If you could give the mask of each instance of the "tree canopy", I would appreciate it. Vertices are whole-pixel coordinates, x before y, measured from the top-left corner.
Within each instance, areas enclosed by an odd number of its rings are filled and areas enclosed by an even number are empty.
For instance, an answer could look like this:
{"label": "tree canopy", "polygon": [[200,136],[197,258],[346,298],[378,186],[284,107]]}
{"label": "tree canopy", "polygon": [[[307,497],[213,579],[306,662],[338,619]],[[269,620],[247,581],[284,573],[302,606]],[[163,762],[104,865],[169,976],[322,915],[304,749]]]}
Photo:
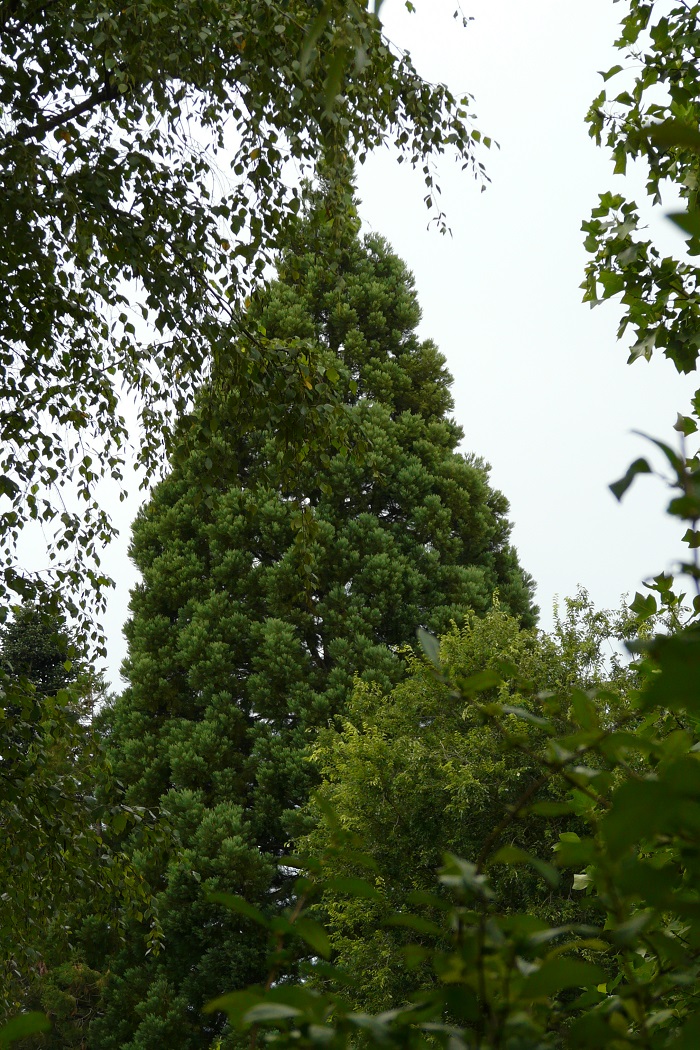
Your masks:
{"label": "tree canopy", "polygon": [[23,677],[32,683],[39,697],[54,696],[77,678],[78,666],[74,664],[75,648],[68,634],[64,620],[56,615],[44,615],[40,608],[26,605],[15,608],[12,620],[0,629],[0,655],[3,673],[17,679]]}
{"label": "tree canopy", "polygon": [[[121,482],[128,434],[122,396],[131,393],[140,405],[139,461],[153,472],[161,455],[164,421],[187,406],[204,373],[225,359],[228,383],[244,391],[249,411],[261,410],[272,426],[286,422],[286,402],[280,404],[277,390],[290,388],[307,406],[326,407],[333,390],[306,386],[298,357],[246,328],[242,300],[269,260],[288,219],[299,208],[300,190],[289,172],[310,170],[322,156],[331,167],[348,153],[359,158],[388,138],[433,182],[430,154],[449,149],[477,171],[465,100],[420,79],[407,55],[394,52],[383,37],[379,18],[363,4],[316,3],[141,0],[111,10],[95,0],[4,0],[0,7],[0,220],[5,233],[0,270],[3,311],[0,323],[1,427],[0,494],[5,502],[0,521],[5,558],[0,578],[1,594],[28,596],[55,583],[85,609],[106,584],[98,556],[114,527],[94,488],[104,474]],[[34,519],[49,531],[50,572],[35,573],[21,567],[14,550],[20,531]],[[295,441],[322,416],[287,419]]]}

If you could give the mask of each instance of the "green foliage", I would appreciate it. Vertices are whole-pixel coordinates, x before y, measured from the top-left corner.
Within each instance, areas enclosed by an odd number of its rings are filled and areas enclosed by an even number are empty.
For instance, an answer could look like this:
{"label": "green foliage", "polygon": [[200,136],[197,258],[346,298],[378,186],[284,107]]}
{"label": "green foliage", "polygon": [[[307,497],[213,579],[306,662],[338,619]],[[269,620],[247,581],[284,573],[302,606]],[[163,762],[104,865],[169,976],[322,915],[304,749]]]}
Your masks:
{"label": "green foliage", "polygon": [[34,1011],[15,1016],[0,1029],[0,1046],[4,1050],[18,1040],[45,1031],[49,1028],[48,1019],[41,1013]]}
{"label": "green foliage", "polygon": [[[666,5],[630,0],[616,45],[625,59],[603,74],[605,86],[587,114],[591,137],[611,151],[617,173],[625,173],[628,158],[642,162],[647,172],[646,190],[650,205],[658,205],[667,186],[687,204],[687,211],[668,215],[688,236],[683,257],[662,256],[652,240],[642,234],[639,207],[621,194],[604,193],[590,220],[584,223],[585,245],[592,256],[586,272],[584,301],[595,303],[619,296],[622,312],[618,335],[634,332],[629,362],[662,352],[682,374],[696,371],[700,346],[700,319],[697,293],[700,270],[693,262],[700,251],[699,229],[700,151],[698,86],[700,82],[700,39],[697,32],[698,9],[696,4],[674,3]],[[610,489],[620,500],[639,474],[659,473],[675,492],[667,511],[687,524],[684,538],[690,554],[679,569],[693,579],[696,592],[700,581],[697,522],[700,517],[700,463],[697,440],[700,392],[693,398],[689,414],[679,413],[674,428],[679,436],[671,443],[649,438],[663,457],[667,474],[654,471],[647,458],[638,458]],[[675,592],[673,578],[660,573],[648,587],[654,593],[640,598],[652,614],[652,603],[670,613],[681,608],[685,595]]]}
{"label": "green foliage", "polygon": [[34,686],[36,692],[40,697],[53,696],[77,678],[79,669],[74,663],[75,649],[66,631],[65,624],[59,617],[45,615],[37,608],[27,605],[15,609],[13,619],[0,630],[0,654],[2,661],[2,670],[15,678],[26,677]]}
{"label": "green foliage", "polygon": [[[221,425],[202,448],[189,445],[136,521],[132,553],[144,579],[132,596],[127,673],[130,686],[107,715],[111,754],[130,803],[165,809],[179,836],[164,867],[142,852],[136,858],[157,892],[166,948],[158,960],[144,960],[136,941],[112,964],[104,1017],[94,1029],[95,1045],[105,1049],[174,1043],[183,1048],[209,1045],[220,1022],[199,1023],[197,1010],[212,995],[262,978],[267,940],[253,928],[254,914],[227,916],[209,895],[222,892],[244,896],[266,916],[288,900],[290,876],[273,876],[283,845],[305,827],[303,807],[316,776],[307,756],[316,731],[346,705],[355,674],[388,690],[405,674],[405,660],[393,649],[412,637],[418,624],[440,631],[471,607],[486,613],[497,587],[506,610],[532,624],[531,585],[508,542],[507,503],[488,484],[487,468],[478,459],[455,452],[462,432],[445,414],[451,405],[445,362],[433,344],[416,338],[419,311],[410,274],[379,237],[358,240],[356,218],[350,213],[336,270],[328,269],[326,200],[320,199],[309,217],[295,229],[280,262],[278,280],[254,292],[248,317],[281,343],[300,338],[316,345],[317,372],[338,385],[357,446],[297,449],[296,475],[287,481],[276,441],[268,431],[240,428],[241,393],[231,392],[220,411]],[[208,460],[215,462],[218,481],[204,500],[199,484]],[[201,402],[219,395],[216,373]]]}
{"label": "green foliage", "polygon": [[[427,977],[424,966],[408,972],[403,964],[403,950],[418,931],[433,937],[446,904],[435,900],[419,920],[391,917],[412,900],[429,900],[444,851],[470,858],[480,857],[503,813],[516,803],[525,788],[532,790],[528,803],[549,805],[555,818],[546,824],[536,815],[510,828],[506,842],[492,858],[488,874],[503,908],[528,912],[561,925],[581,913],[568,878],[562,884],[548,860],[562,830],[580,830],[577,817],[569,812],[563,791],[541,782],[538,762],[529,751],[507,747],[499,727],[485,720],[480,708],[449,686],[453,679],[468,683],[469,695],[492,682],[491,696],[510,715],[511,731],[517,732],[523,745],[536,738],[543,719],[532,696],[546,692],[553,696],[544,720],[561,719],[570,704],[586,718],[588,700],[582,691],[604,682],[610,688],[605,704],[620,707],[635,675],[618,664],[606,668],[600,649],[620,627],[609,614],[595,613],[584,593],[566,604],[566,614],[552,638],[523,628],[496,605],[482,620],[471,616],[463,628],[454,627],[439,640],[422,635],[429,661],[410,656],[410,676],[388,693],[358,681],[345,716],[320,734],[312,755],[324,779],[317,793],[318,825],[299,848],[313,856],[324,856],[323,914],[333,941],[334,963],[349,973],[363,975],[351,997],[357,1006],[375,1011],[405,1003]],[[344,889],[348,877],[362,875],[367,856],[373,860],[374,904]],[[352,838],[354,851],[331,849],[340,828]],[[436,681],[434,663],[438,662],[446,681]],[[593,708],[588,719],[600,721],[600,714]],[[358,868],[352,852],[362,857]]]}
{"label": "green foliage", "polygon": [[[362,1035],[370,1045],[423,1048],[434,1044],[462,1050],[530,1049],[602,1046],[617,1050],[695,1047],[700,1029],[700,916],[698,890],[700,763],[698,678],[678,673],[700,661],[700,637],[694,627],[646,645],[646,655],[636,664],[624,704],[606,688],[572,693],[568,707],[550,693],[514,706],[503,672],[497,689],[475,690],[473,674],[464,679],[446,651],[433,688],[450,688],[453,698],[501,739],[506,754],[524,756],[534,777],[493,813],[494,829],[471,847],[471,860],[447,854],[441,874],[442,893],[404,895],[390,923],[419,933],[419,941],[404,948],[406,966],[429,980],[408,999],[388,1000],[382,1013],[359,1013],[351,1006],[361,993],[366,970],[348,976],[340,969],[311,961],[312,985],[270,984],[213,1002],[209,1008],[225,1010],[236,1030],[252,1030],[251,1045],[255,1045],[259,1027],[272,1045],[349,1047]],[[338,896],[337,888],[325,881],[351,844],[342,822],[337,822],[323,852],[298,882],[298,900]],[[552,921],[534,899],[519,901],[510,886],[527,887],[523,863],[543,877],[543,885],[569,884],[572,901],[567,922]],[[540,823],[539,842],[550,836],[549,859],[511,844],[526,828]],[[559,797],[555,805],[537,796],[532,784]],[[351,902],[361,908],[361,894],[345,887]],[[562,815],[579,826],[562,830]],[[511,877],[499,886],[501,866]]]}
{"label": "green foliage", "polygon": [[135,822],[143,824],[145,836],[153,835],[142,813],[115,804],[111,776],[99,740],[84,720],[85,711],[92,707],[96,682],[91,675],[66,659],[71,646],[60,619],[27,606],[16,610],[14,619],[3,631],[1,652],[3,701],[0,713],[2,740],[0,747],[0,827],[5,845],[0,855],[0,959],[0,1005],[4,1013],[38,996],[38,986],[58,954],[67,952],[88,911],[100,925],[100,937],[118,939],[127,918],[139,913],[150,922],[147,937],[152,946],[158,946],[158,931],[147,888],[124,855],[109,848],[106,840],[115,831]]}
{"label": "green foliage", "polygon": [[[700,270],[693,263],[700,250],[698,219],[700,180],[700,156],[698,87],[700,75],[700,43],[697,32],[698,5],[679,3],[667,6],[631,0],[617,45],[625,57],[633,59],[634,76],[619,63],[602,75],[606,84],[587,115],[591,136],[613,152],[616,172],[624,172],[628,159],[641,160],[649,173],[646,188],[652,204],[660,204],[663,187],[671,185],[687,205],[687,210],[669,216],[688,236],[684,258],[662,257],[651,239],[641,236],[639,209],[621,194],[603,193],[590,221],[585,223],[586,247],[593,257],[587,269],[584,298],[592,303],[620,295],[622,311],[618,334],[621,338],[631,328],[634,333],[630,361],[661,351],[683,373],[696,372],[700,345],[700,319],[697,293]],[[680,567],[698,583],[697,522],[700,517],[700,463],[695,445],[686,441],[698,432],[699,395],[695,395],[690,415],[679,414],[675,427],[680,436],[680,449],[652,438],[671,473],[667,480],[677,491],[668,511],[688,524],[684,537],[692,556]],[[639,458],[611,488],[620,500],[637,476],[654,472],[647,459]],[[682,602],[683,595],[673,593],[673,580],[659,588],[659,576],[654,587],[666,609]]]}
{"label": "green foliage", "polygon": [[[605,143],[615,159],[615,172],[625,173],[628,158],[643,160],[648,172],[646,189],[652,203],[659,203],[665,183],[672,183],[693,212],[697,207],[699,164],[698,141],[698,66],[697,11],[695,5],[678,3],[665,6],[630,0],[617,44],[624,57],[624,68],[620,63],[603,75],[605,86],[587,114],[590,133],[598,143]],[[593,303],[620,294],[624,308],[619,333],[620,337],[631,327],[634,335],[630,361],[662,351],[682,373],[695,370],[698,353],[700,323],[695,294],[699,272],[692,260],[700,248],[696,232],[690,231],[689,260],[662,257],[652,241],[640,235],[638,207],[619,194],[603,193],[590,221],[584,223],[587,248],[594,256],[587,270],[585,298]]]}
{"label": "green foliage", "polygon": [[[403,899],[394,922],[421,935],[418,944],[405,950],[407,964],[430,978],[410,1002],[388,1002],[383,1013],[368,1015],[351,1009],[360,996],[342,991],[343,973],[312,962],[316,987],[275,982],[214,1003],[255,1046],[261,1028],[270,1043],[285,1046],[444,1046],[454,1050],[540,1050],[598,1046],[619,1050],[690,1050],[700,1041],[700,899],[698,894],[700,846],[700,658],[698,540],[700,462],[695,446],[700,397],[695,397],[691,413],[677,417],[678,445],[655,441],[665,461],[672,497],[668,512],[684,521],[690,556],[682,567],[698,594],[689,613],[669,574],[659,574],[636,597],[613,633],[627,640],[636,658],[624,696],[595,680],[607,626],[586,613],[590,631],[579,653],[569,611],[560,623],[560,656],[574,655],[555,691],[520,699],[504,696],[511,670],[491,666],[463,677],[424,635],[423,646],[445,695],[483,721],[482,735],[499,741],[504,752],[525,765],[535,778],[493,818],[493,829],[462,858],[446,856],[441,885],[454,896],[442,922],[443,894]],[[584,298],[593,303],[620,295],[623,309],[620,336],[633,329],[632,361],[662,351],[682,373],[695,370],[700,346],[696,256],[700,250],[698,208],[699,109],[698,4],[628,0],[618,43],[623,61],[602,75],[606,85],[589,112],[591,135],[609,146],[620,174],[630,157],[647,163],[649,199],[657,204],[666,179],[688,201],[689,211],[671,217],[688,235],[686,259],[666,258],[640,232],[638,207],[621,194],[605,193],[583,230],[593,259],[587,270]],[[348,776],[345,795],[337,778],[323,789],[347,807],[339,819],[325,812],[327,850],[300,879],[297,900],[338,899],[339,886],[324,886],[325,869],[353,863],[344,822],[360,801],[347,802],[364,775],[376,797],[385,767],[370,754],[367,773],[352,750],[365,729],[347,723],[334,750],[321,755],[330,773]],[[556,924],[528,899],[528,910],[516,911],[499,885],[503,865],[522,891],[531,869],[554,884],[552,861],[581,909],[570,922]],[[545,833],[560,833],[553,856],[522,848],[516,838],[539,821]],[[637,475],[653,471],[647,459],[638,459],[612,490],[620,499]],[[393,736],[367,732],[371,745],[396,762],[390,746]],[[370,730],[393,715],[391,702],[386,715],[378,704],[371,708]],[[364,907],[349,885],[345,913]],[[619,687],[626,673],[619,662],[610,678]],[[585,689],[574,689],[582,671],[593,677]],[[402,786],[410,815],[409,778]]]}
{"label": "green foliage", "polygon": [[[22,1050],[85,1050],[89,1023],[95,1011],[105,979],[104,974],[92,969],[85,961],[85,949],[89,939],[85,924],[77,923],[69,952],[65,944],[47,943],[43,953],[44,965],[25,998],[25,1005],[39,1007],[45,1017],[50,1020],[50,1028],[39,1037],[22,1043]],[[105,926],[96,924],[93,933],[105,937]]]}
{"label": "green foliage", "polygon": [[[101,476],[122,480],[127,430],[119,400],[124,389],[140,404],[139,460],[150,473],[160,464],[163,424],[191,403],[192,392],[215,363],[255,418],[288,427],[298,442],[319,426],[332,403],[322,396],[303,420],[276,397],[280,385],[292,391],[291,404],[308,402],[296,350],[269,343],[262,331],[246,328],[242,299],[269,261],[288,221],[300,208],[300,190],[284,181],[290,164],[309,173],[322,157],[331,171],[390,138],[433,186],[429,154],[449,150],[479,175],[465,101],[419,78],[407,54],[396,54],[384,39],[378,17],[362,3],[262,0],[141,0],[111,8],[92,0],[4,0],[0,5],[0,223],[5,233],[0,271],[3,310],[0,328],[1,421],[0,492],[6,501],[0,516],[4,563],[0,578],[0,596],[27,598],[54,582],[77,611],[99,597],[106,583],[98,552],[115,530],[96,490]],[[19,565],[14,549],[22,528],[39,520],[49,535],[52,573],[32,576]],[[69,484],[76,498],[64,499],[62,491]]]}
{"label": "green foliage", "polygon": [[[696,371],[700,346],[700,320],[697,291],[700,271],[693,261],[700,251],[698,216],[700,181],[700,157],[698,88],[700,73],[700,42],[697,32],[697,4],[673,3],[667,6],[630,0],[616,47],[634,63],[618,64],[602,76],[606,85],[588,112],[590,133],[599,144],[605,143],[615,159],[615,172],[625,173],[628,158],[643,161],[647,171],[646,190],[651,204],[660,204],[663,189],[669,185],[687,203],[688,211],[668,216],[688,235],[684,258],[663,257],[651,239],[641,235],[639,207],[620,194],[604,193],[590,220],[583,223],[586,247],[593,257],[587,268],[584,299],[592,304],[619,295],[623,309],[618,334],[622,338],[630,328],[634,332],[629,361],[661,351],[682,374]],[[697,432],[700,401],[696,395],[689,415],[679,413],[675,428],[681,436],[678,452],[667,443],[654,440],[670,471],[670,486],[679,490],[667,510],[689,524],[684,537],[692,553],[682,570],[698,581],[696,522],[700,514],[699,488],[700,466],[696,448],[686,440]],[[639,457],[622,478],[610,487],[620,499],[638,474],[653,472],[648,460]],[[672,600],[681,603],[683,595],[673,595],[672,581],[659,592],[666,608]]]}

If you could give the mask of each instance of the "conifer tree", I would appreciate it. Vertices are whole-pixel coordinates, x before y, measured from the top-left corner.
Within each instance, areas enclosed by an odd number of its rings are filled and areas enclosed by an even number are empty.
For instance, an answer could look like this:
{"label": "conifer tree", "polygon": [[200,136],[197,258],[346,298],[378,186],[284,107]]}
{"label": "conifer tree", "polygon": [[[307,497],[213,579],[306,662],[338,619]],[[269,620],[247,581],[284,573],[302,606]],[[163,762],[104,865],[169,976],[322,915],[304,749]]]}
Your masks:
{"label": "conifer tree", "polygon": [[[106,717],[116,772],[127,787],[127,801],[166,810],[180,841],[165,862],[143,854],[140,860],[158,894],[166,950],[145,962],[138,939],[114,962],[104,1016],[92,1033],[98,1050],[144,1050],[172,1044],[182,1050],[210,1045],[217,1035],[216,1019],[202,1019],[201,1007],[209,998],[263,977],[266,945],[253,925],[207,901],[206,890],[232,891],[271,909],[287,892],[275,862],[299,829],[314,776],[307,752],[316,732],[347,704],[355,675],[388,690],[404,675],[404,660],[396,648],[413,639],[418,625],[440,633],[470,610],[485,614],[497,589],[502,606],[528,627],[535,621],[531,584],[509,542],[506,499],[489,486],[487,465],[456,450],[463,433],[448,415],[452,407],[446,362],[433,343],[416,336],[420,314],[411,274],[379,236],[359,237],[354,208],[350,208],[341,249],[332,251],[323,199],[317,200],[280,257],[277,279],[257,292],[249,306],[249,325],[263,327],[267,338],[295,348],[311,382],[344,384],[349,425],[359,440],[350,452],[344,443],[319,455],[299,450],[294,477],[290,478],[277,436],[251,425],[244,406],[230,394],[225,420],[205,448],[189,448],[155,490],[134,526],[132,553],[143,579],[132,595],[126,691]],[[203,492],[200,480],[214,461],[220,485]],[[216,393],[216,375],[202,402]]]}
{"label": "conifer tree", "polygon": [[27,604],[16,608],[12,620],[0,628],[0,671],[18,678],[23,675],[32,683],[38,696],[53,696],[76,678],[77,668],[73,666],[73,647],[66,630],[64,618],[56,615],[43,614],[39,608]]}

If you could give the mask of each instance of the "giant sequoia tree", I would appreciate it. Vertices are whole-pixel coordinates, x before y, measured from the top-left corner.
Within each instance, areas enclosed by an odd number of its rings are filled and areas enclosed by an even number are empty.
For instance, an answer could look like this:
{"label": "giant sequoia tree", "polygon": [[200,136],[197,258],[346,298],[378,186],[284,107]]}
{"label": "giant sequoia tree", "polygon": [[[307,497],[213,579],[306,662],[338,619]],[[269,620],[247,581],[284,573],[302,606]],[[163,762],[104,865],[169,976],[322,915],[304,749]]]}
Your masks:
{"label": "giant sequoia tree", "polygon": [[[177,461],[136,521],[132,553],[144,579],[133,594],[126,671],[130,686],[109,715],[115,765],[133,803],[162,806],[181,838],[164,865],[142,857],[158,894],[166,948],[158,959],[143,962],[137,943],[115,963],[107,1015],[96,1036],[99,1047],[202,1046],[214,1033],[202,1027],[199,1008],[209,997],[259,977],[266,946],[240,922],[206,901],[206,889],[236,891],[271,906],[287,892],[274,872],[276,859],[294,833],[314,776],[306,755],[315,731],[345,705],[355,674],[388,690],[405,669],[396,647],[412,639],[418,624],[439,632],[470,609],[485,613],[497,588],[504,606],[528,625],[534,621],[530,582],[508,541],[507,502],[488,485],[488,469],[481,460],[456,452],[462,431],[447,415],[452,405],[444,359],[433,344],[415,335],[420,314],[410,273],[380,237],[359,238],[351,219],[340,254],[329,267],[329,237],[323,203],[297,229],[280,260],[277,280],[254,294],[247,323],[264,327],[267,340],[304,341],[313,373],[345,389],[348,424],[358,443],[348,455],[346,444],[301,458],[291,480],[272,434],[244,427],[243,405],[231,394],[209,443]],[[213,462],[221,482],[204,495],[198,480]],[[216,391],[216,374],[203,402]]]}

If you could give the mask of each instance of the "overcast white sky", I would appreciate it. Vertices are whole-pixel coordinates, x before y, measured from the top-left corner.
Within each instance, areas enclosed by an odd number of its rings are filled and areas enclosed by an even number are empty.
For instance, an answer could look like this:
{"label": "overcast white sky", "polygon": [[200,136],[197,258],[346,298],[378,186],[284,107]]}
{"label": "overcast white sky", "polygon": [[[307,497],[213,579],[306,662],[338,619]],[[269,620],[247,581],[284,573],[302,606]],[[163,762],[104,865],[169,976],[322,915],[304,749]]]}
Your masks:
{"label": "overcast white sky", "polygon": [[[659,482],[643,477],[620,506],[606,488],[637,457],[650,451],[632,429],[669,439],[677,410],[684,411],[696,384],[663,360],[626,365],[627,347],[615,341],[619,307],[614,303],[591,310],[581,303],[580,284],[586,259],[579,227],[602,191],[625,187],[604,153],[592,144],[582,118],[602,83],[598,73],[618,61],[612,45],[624,5],[597,0],[463,0],[464,11],[475,19],[465,31],[451,18],[457,0],[418,0],[418,15],[405,15],[402,0],[386,0],[381,12],[393,42],[410,50],[423,75],[474,95],[479,129],[497,139],[502,149],[485,154],[492,183],[483,195],[469,175],[446,161],[440,164],[443,203],[454,235],[450,239],[428,230],[421,176],[397,164],[391,149],[370,159],[358,176],[365,227],[385,235],[414,272],[423,315],[422,334],[435,340],[445,354],[455,379],[455,416],[465,431],[464,449],[477,452],[492,464],[492,482],[508,496],[521,563],[537,580],[542,627],[550,627],[553,597],[571,595],[581,583],[600,607],[616,605],[622,593],[640,589],[642,579],[670,566],[681,554],[681,528],[663,515],[666,493]],[[108,677],[118,687],[118,669],[126,648],[121,633],[135,571],[126,558],[127,528],[104,565],[118,581],[108,612]],[[668,249],[682,250],[682,239],[661,219],[653,227]],[[132,518],[141,499],[135,494],[127,506]]]}

